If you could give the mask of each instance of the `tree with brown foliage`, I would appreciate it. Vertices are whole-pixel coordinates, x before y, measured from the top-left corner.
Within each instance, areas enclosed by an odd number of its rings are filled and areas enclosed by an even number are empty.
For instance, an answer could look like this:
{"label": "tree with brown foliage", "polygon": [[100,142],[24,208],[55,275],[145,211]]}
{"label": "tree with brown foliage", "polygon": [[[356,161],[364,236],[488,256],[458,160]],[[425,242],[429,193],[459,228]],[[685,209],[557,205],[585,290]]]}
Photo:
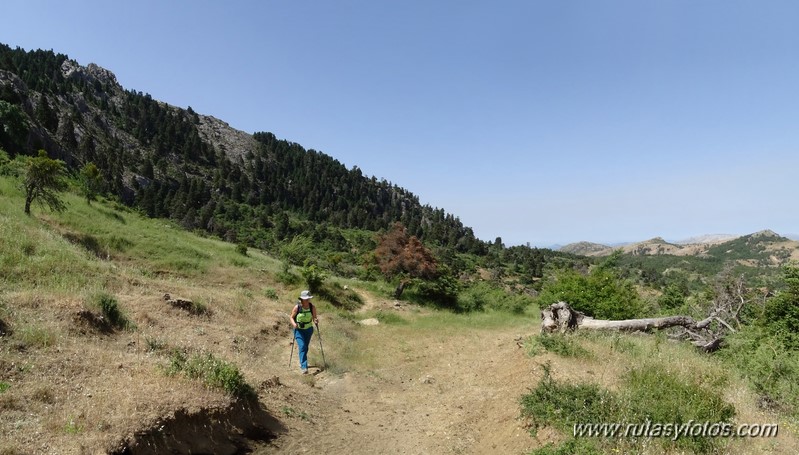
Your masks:
{"label": "tree with brown foliage", "polygon": [[374,254],[381,272],[389,280],[398,280],[398,284],[395,290],[395,298],[399,298],[412,278],[434,279],[437,275],[437,263],[431,251],[425,247],[419,239],[414,236],[409,236],[405,227],[402,223],[396,222],[389,231],[380,236],[377,247]]}

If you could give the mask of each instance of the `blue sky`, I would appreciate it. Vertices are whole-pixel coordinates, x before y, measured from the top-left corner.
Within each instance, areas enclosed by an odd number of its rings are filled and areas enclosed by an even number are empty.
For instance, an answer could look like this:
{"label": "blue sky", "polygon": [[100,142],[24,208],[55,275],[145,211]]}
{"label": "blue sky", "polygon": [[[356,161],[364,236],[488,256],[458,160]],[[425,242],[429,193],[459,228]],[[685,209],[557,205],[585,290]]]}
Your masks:
{"label": "blue sky", "polygon": [[658,236],[674,241],[701,234],[746,234],[768,228],[782,234],[799,233],[799,31],[799,3],[788,1],[683,0],[415,1],[336,0],[276,1],[64,1],[4,0],[0,42],[29,50],[41,48],[63,53],[83,64],[96,63],[114,72],[124,88],[142,91],[162,101],[217,117],[246,132],[265,131],[316,150],[412,191],[425,203],[456,215],[484,241],[501,237],[505,243],[547,246],[584,240],[605,243],[642,240]]}

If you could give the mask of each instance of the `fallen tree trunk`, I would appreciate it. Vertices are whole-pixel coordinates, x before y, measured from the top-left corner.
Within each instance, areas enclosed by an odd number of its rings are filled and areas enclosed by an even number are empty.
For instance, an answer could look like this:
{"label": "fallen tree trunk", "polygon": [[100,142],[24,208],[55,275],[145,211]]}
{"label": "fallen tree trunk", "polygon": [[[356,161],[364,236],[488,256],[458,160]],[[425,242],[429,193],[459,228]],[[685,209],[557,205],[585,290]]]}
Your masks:
{"label": "fallen tree trunk", "polygon": [[541,311],[542,324],[541,329],[542,333],[563,332],[581,329],[586,330],[649,331],[656,329],[664,329],[674,327],[682,327],[686,329],[677,337],[690,339],[694,345],[706,352],[712,352],[720,347],[722,338],[713,334],[707,336],[699,332],[706,330],[715,318],[712,316],[701,321],[697,321],[688,316],[669,316],[663,317],[620,320],[607,320],[595,319],[573,309],[565,302],[559,302],[549,306]]}
{"label": "fallen tree trunk", "polygon": [[686,316],[671,316],[656,318],[650,318],[619,320],[607,320],[595,319],[573,309],[565,302],[558,302],[542,310],[542,332],[549,332],[582,329],[599,330],[603,329],[625,331],[648,331],[652,329],[660,329],[677,326],[696,329],[697,323],[693,318]]}

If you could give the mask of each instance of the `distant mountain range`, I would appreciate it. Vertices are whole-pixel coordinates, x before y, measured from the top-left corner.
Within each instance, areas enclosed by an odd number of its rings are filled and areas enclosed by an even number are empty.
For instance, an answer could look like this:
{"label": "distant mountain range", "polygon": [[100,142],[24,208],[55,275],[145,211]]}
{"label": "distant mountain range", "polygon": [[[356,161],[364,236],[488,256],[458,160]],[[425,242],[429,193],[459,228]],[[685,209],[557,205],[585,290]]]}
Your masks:
{"label": "distant mountain range", "polygon": [[610,255],[614,251],[620,249],[626,254],[643,256],[648,255],[661,255],[713,257],[743,261],[753,265],[780,265],[789,261],[799,260],[799,242],[794,234],[790,237],[780,235],[770,230],[765,230],[742,236],[719,234],[698,236],[676,242],[669,242],[660,237],[638,242],[615,246],[586,242],[579,242],[566,245],[560,248],[559,251],[573,254],[598,257]]}

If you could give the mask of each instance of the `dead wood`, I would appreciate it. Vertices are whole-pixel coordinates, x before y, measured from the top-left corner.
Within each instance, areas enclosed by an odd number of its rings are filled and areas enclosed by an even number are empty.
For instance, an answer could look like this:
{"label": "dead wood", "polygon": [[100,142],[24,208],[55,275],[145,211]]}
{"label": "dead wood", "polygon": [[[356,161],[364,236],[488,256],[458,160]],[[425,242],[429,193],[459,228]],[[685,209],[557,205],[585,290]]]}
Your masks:
{"label": "dead wood", "polygon": [[564,332],[578,330],[610,330],[632,332],[646,332],[677,327],[682,327],[682,331],[671,337],[677,339],[687,339],[695,346],[705,352],[711,352],[717,350],[721,345],[723,337],[709,330],[713,321],[718,322],[727,329],[734,331],[731,326],[714,315],[700,321],[695,321],[692,317],[679,315],[654,318],[647,318],[620,320],[609,320],[595,319],[575,310],[567,302],[559,302],[541,310],[542,326],[542,333]]}

